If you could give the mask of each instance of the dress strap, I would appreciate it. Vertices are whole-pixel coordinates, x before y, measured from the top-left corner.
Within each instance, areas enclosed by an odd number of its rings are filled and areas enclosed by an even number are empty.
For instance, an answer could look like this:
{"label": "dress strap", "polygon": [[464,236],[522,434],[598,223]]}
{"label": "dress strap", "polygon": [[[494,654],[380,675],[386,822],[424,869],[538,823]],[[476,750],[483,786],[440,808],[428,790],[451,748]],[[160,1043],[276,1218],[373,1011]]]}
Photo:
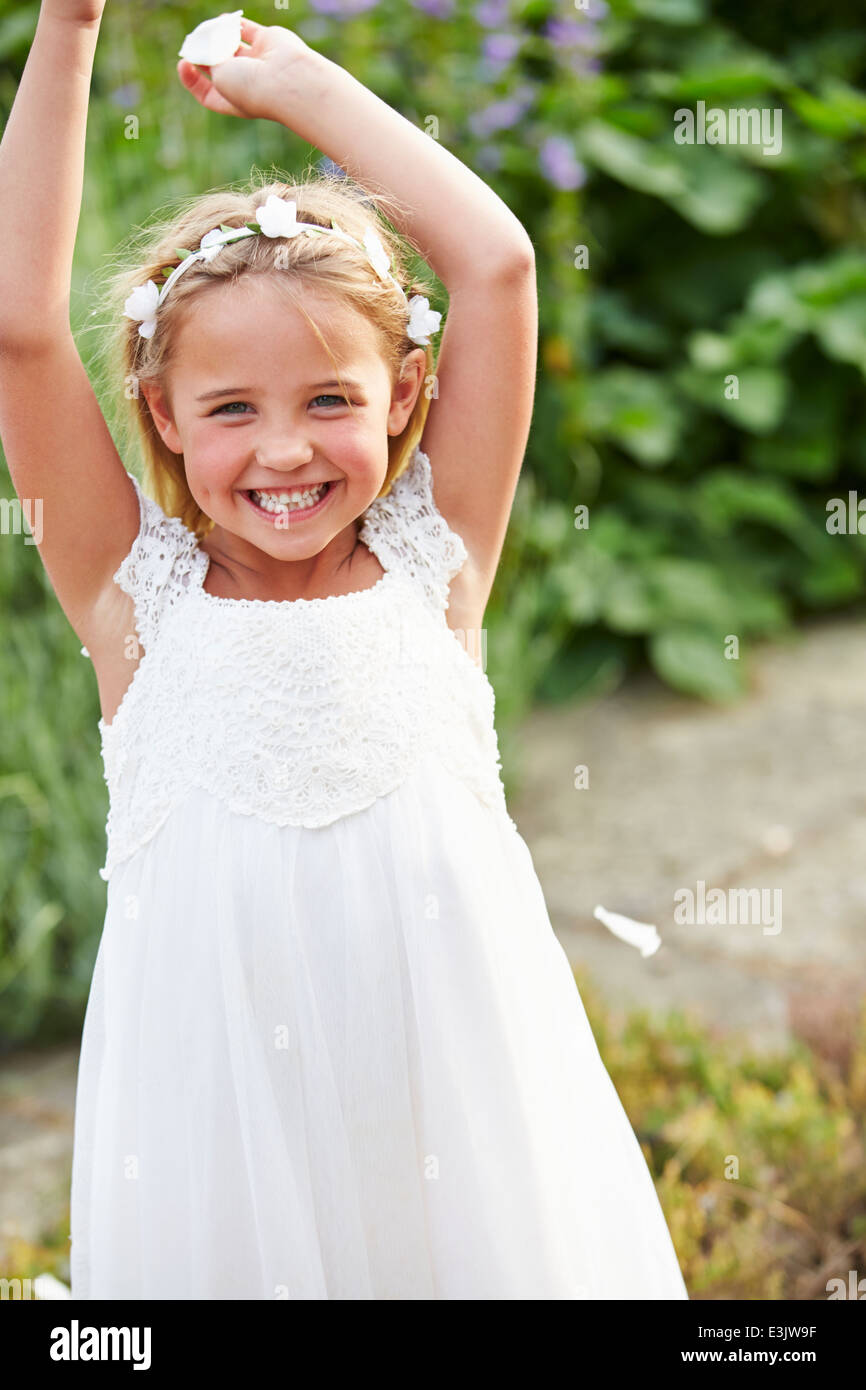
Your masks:
{"label": "dress strap", "polygon": [[433,495],[431,464],[426,453],[417,446],[407,466],[394,481],[387,495],[374,500],[365,514],[359,537],[377,557],[385,570],[396,570],[419,584],[430,602],[442,610],[447,610],[449,583],[467,560],[467,550],[461,537],[451,529],[437,508]]}
{"label": "dress strap", "polygon": [[156,636],[164,614],[188,592],[192,576],[207,568],[208,556],[200,549],[197,537],[189,531],[180,518],[167,516],[155,500],[145,495],[136,477],[128,472],[138,497],[140,512],[140,527],[131,549],[113,576],[119,587],[133,598],[138,635],[145,649],[150,647]]}

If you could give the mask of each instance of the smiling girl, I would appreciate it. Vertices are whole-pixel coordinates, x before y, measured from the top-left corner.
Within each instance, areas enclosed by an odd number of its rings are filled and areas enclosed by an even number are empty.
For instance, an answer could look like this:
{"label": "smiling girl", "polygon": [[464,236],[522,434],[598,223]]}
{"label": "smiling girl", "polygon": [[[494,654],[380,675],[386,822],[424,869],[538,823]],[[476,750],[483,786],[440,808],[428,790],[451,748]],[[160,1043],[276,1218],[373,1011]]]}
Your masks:
{"label": "smiling girl", "polygon": [[[72,1297],[87,1299],[684,1299],[687,1295],[650,1173],[599,1053],[524,842],[504,805],[491,686],[463,637],[481,630],[530,428],[536,367],[537,305],[532,244],[508,208],[464,165],[287,29],[243,20],[228,57],[205,71],[181,60],[178,79],[215,117],[271,119],[298,133],[347,172],[214,190],[147,228],[106,290],[117,330],[111,356],[142,443],[143,483],[123,466],[69,331],[69,282],[80,204],[88,89],[103,6],[100,0],[46,0],[0,152],[0,435],[18,496],[45,499],[41,556],[61,605],[95,665],[107,790],[106,912],[84,1025],[76,1102],[71,1221]],[[421,252],[449,291],[448,320],[433,358],[441,315],[406,269],[408,247]]]}

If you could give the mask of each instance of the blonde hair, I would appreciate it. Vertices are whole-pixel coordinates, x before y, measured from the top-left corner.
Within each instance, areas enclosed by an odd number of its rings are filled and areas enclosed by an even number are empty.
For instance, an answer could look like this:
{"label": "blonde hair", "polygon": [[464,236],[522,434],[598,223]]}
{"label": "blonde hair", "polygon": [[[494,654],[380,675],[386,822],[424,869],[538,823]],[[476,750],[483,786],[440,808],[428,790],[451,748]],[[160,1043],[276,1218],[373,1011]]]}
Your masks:
{"label": "blonde hair", "polygon": [[[104,378],[116,382],[119,362],[125,386],[118,422],[127,447],[136,444],[143,458],[143,486],[169,516],[177,516],[201,539],[214,526],[190,493],[182,455],[174,454],[161,439],[140,385],[164,383],[177,331],[187,312],[212,283],[234,282],[245,273],[270,277],[302,312],[326,350],[340,378],[330,347],[291,289],[323,290],[364,315],[376,328],[392,386],[397,385],[404,356],[419,346],[408,339],[406,301],[392,285],[381,282],[364,254],[339,239],[299,235],[291,238],[247,237],[224,246],[212,260],[197,262],[182,274],[158,310],[153,338],[141,337],[137,322],[123,315],[124,301],[134,289],[152,279],[161,285],[164,270],[179,263],[178,248],[195,251],[205,233],[222,225],[240,226],[256,220],[256,210],[271,193],[297,202],[297,220],[330,227],[331,219],[360,242],[371,224],[392,260],[392,273],[410,298],[413,294],[431,295],[433,287],[407,270],[407,245],[378,217],[379,207],[394,201],[385,193],[376,200],[348,177],[306,170],[297,183],[268,179],[255,169],[247,181],[210,191],[133,233],[115,259],[115,270],[106,277],[100,298],[107,330],[103,336]],[[403,432],[388,438],[389,460],[381,497],[403,470],[422,434],[431,398],[423,385]],[[426,382],[435,375],[432,344],[427,346]]]}

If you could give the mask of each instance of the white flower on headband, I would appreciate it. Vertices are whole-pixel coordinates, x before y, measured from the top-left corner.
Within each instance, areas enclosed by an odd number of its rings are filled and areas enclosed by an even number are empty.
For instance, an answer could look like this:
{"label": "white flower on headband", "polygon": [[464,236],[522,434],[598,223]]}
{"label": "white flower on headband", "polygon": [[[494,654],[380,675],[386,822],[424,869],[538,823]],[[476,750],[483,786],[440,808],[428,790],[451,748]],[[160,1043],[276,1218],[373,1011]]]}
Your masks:
{"label": "white flower on headband", "polygon": [[385,281],[391,279],[390,259],[384,248],[380,239],[372,228],[368,228],[365,232],[363,240],[364,247],[373,268],[381,279]]}
{"label": "white flower on headband", "polygon": [[429,301],[425,296],[415,295],[408,301],[409,313],[409,321],[407,327],[407,335],[412,341],[425,346],[429,343],[429,334],[439,331],[442,313],[430,310]]}
{"label": "white flower on headband", "polygon": [[140,321],[139,335],[150,339],[155,333],[157,311],[166,294],[187,266],[198,261],[210,261],[226,243],[260,233],[270,238],[293,237],[303,232],[321,236],[333,234],[365,252],[374,271],[383,281],[392,283],[406,298],[408,316],[407,337],[422,346],[429,345],[429,334],[439,331],[442,314],[431,310],[427,297],[415,295],[410,300],[390,270],[390,258],[376,232],[368,226],[362,243],[347,233],[332,219],[330,229],[316,224],[297,223],[297,203],[270,193],[264,204],[256,209],[256,222],[239,228],[225,225],[207,232],[201,239],[198,250],[194,252],[177,249],[182,261],[172,270],[166,269],[167,277],[160,290],[152,280],[134,290],[124,303],[124,315]]}
{"label": "white flower on headband", "polygon": [[156,313],[159,296],[159,289],[153,280],[149,279],[145,285],[136,287],[124,302],[124,315],[136,320],[140,320],[139,335],[146,338],[152,338],[156,328]]}
{"label": "white flower on headband", "polygon": [[214,66],[233,57],[241,43],[241,18],[244,10],[237,10],[203,22],[187,35],[177,55],[192,63],[204,66]]}
{"label": "white flower on headband", "polygon": [[264,204],[256,209],[256,218],[263,234],[271,239],[282,236],[292,237],[298,234],[300,230],[296,219],[297,207],[296,201],[283,199],[271,193]]}
{"label": "white flower on headband", "polygon": [[197,258],[209,263],[228,240],[229,234],[219,228],[215,228],[203,236],[200,242],[199,253],[196,253]]}

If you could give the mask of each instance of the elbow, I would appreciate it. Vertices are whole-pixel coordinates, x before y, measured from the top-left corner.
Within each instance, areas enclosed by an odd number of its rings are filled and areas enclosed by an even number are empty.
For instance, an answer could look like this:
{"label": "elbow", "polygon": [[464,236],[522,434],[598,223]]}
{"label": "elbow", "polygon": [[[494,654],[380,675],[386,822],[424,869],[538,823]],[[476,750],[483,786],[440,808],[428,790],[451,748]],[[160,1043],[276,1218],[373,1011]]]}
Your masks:
{"label": "elbow", "polygon": [[536,267],[534,245],[529,237],[525,236],[517,240],[502,256],[497,258],[493,270],[494,278],[507,280],[524,277],[530,275],[535,279]]}

